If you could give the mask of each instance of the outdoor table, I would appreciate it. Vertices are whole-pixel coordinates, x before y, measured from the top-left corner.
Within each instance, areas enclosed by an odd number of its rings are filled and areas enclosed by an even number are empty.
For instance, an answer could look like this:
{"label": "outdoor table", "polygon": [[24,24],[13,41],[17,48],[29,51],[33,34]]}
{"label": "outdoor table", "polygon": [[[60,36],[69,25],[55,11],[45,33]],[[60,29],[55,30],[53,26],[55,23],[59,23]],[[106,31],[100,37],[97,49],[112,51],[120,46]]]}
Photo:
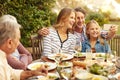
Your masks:
{"label": "outdoor table", "polygon": [[[39,62],[48,62],[55,63],[55,61],[47,58],[46,56],[42,56],[41,59],[38,59],[32,62],[32,63]],[[79,58],[73,57],[75,58],[73,58],[69,60],[65,60],[69,62],[78,61],[76,60],[80,61],[84,61],[85,59],[85,57]],[[51,73],[56,73],[57,72],[56,67],[55,69],[48,71]],[[76,65],[77,66],[73,65],[73,68],[78,67],[76,68],[81,68],[81,65],[80,67]],[[115,72],[119,72],[120,70],[120,69],[117,68],[117,71]],[[30,80],[38,80],[34,78],[35,79],[31,78],[33,79],[27,79]],[[74,76],[71,80],[75,80]]]}

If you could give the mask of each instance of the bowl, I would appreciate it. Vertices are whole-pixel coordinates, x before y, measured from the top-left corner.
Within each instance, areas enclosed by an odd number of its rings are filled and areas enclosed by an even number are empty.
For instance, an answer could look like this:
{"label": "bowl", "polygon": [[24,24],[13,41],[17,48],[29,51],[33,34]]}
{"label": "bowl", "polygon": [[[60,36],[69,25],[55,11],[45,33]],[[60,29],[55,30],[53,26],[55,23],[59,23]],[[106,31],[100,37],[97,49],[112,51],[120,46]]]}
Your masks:
{"label": "bowl", "polygon": [[94,75],[88,72],[83,72],[85,73],[79,73],[74,76],[78,79],[76,80],[92,80],[93,76]]}

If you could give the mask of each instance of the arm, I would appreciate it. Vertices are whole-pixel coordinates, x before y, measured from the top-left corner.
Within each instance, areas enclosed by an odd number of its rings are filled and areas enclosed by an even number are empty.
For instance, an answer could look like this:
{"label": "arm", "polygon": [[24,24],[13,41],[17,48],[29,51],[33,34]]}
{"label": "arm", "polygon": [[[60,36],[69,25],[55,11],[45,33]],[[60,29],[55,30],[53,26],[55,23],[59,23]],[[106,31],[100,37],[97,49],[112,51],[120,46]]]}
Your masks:
{"label": "arm", "polygon": [[47,28],[43,28],[39,30],[38,31],[38,36],[41,36],[39,37],[43,36],[47,36],[49,33],[49,29]]}
{"label": "arm", "polygon": [[[32,56],[30,52],[20,43],[18,47],[17,48],[19,52],[21,55],[21,61],[25,62],[24,61],[24,59],[27,59],[28,60],[28,64],[32,62]],[[22,55],[25,54],[27,56]]]}
{"label": "arm", "polygon": [[25,80],[30,77],[35,76],[41,75],[46,76],[46,75],[48,72],[45,66],[43,65],[38,69],[40,70],[28,71],[24,71],[21,73],[20,80]]}
{"label": "arm", "polygon": [[43,54],[42,55],[46,56],[50,54],[52,54],[51,41],[51,39],[50,34],[45,37],[43,37]]}
{"label": "arm", "polygon": [[25,71],[26,67],[25,63],[17,59],[11,55],[10,55],[8,56],[7,57],[8,64],[12,67],[16,69],[24,69]]}

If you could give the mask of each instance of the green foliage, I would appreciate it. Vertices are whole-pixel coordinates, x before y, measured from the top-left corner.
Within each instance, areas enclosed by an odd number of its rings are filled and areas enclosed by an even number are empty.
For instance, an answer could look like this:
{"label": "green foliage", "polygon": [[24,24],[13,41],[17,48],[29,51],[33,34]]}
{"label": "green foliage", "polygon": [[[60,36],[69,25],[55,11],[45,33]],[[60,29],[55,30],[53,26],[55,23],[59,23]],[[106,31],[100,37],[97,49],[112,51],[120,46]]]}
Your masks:
{"label": "green foliage", "polygon": [[1,9],[0,15],[9,14],[10,14],[16,17],[18,21],[18,23],[19,23],[23,26],[21,30],[21,37],[22,35],[21,42],[26,46],[30,46],[30,35],[34,33],[37,33],[37,30],[43,27],[44,26],[49,26],[53,23],[56,16],[56,14],[51,11],[51,9],[54,5],[55,0],[2,0],[4,1],[0,1],[0,11]]}
{"label": "green foliage", "polygon": [[108,23],[109,19],[106,17],[101,13],[92,12],[90,13],[86,16],[86,23],[91,20],[95,20],[100,24],[98,25],[103,26],[103,24]]}

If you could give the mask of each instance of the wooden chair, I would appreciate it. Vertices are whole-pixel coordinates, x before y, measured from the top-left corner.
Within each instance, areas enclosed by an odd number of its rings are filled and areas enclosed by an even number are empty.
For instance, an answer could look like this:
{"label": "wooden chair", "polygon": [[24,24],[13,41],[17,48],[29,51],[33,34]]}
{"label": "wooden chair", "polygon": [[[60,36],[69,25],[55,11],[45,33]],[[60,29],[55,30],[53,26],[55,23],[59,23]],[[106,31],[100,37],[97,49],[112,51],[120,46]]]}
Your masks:
{"label": "wooden chair", "polygon": [[119,55],[120,57],[120,35],[116,35],[113,39],[109,40],[109,45],[110,43],[111,50],[115,50],[118,57]]}
{"label": "wooden chair", "polygon": [[32,50],[32,52],[33,60],[40,59],[43,47],[42,41],[42,37],[38,37],[38,35],[31,35],[30,39],[31,37]]}

